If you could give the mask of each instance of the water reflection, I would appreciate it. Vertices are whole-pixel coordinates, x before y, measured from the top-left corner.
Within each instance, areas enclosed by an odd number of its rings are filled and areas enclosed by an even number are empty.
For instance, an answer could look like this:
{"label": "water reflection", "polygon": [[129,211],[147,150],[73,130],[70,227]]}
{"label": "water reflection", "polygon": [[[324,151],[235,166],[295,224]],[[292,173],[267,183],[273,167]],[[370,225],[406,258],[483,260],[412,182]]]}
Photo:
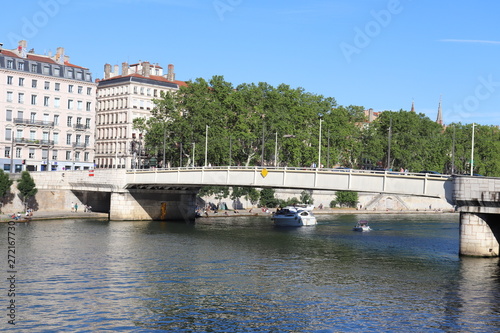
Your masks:
{"label": "water reflection", "polygon": [[310,332],[367,331],[497,331],[499,323],[500,273],[497,259],[458,258],[458,222],[446,216],[388,216],[368,215],[373,231],[368,233],[355,233],[351,229],[358,216],[321,216],[319,224],[312,227],[292,229],[275,229],[269,219],[249,218],[205,219],[195,225],[158,222],[51,221],[19,227],[21,271],[19,303],[24,307],[18,319],[24,323],[21,330],[30,331],[40,330],[99,331],[108,329],[128,331],[147,331],[154,329],[179,332],[230,331]]}

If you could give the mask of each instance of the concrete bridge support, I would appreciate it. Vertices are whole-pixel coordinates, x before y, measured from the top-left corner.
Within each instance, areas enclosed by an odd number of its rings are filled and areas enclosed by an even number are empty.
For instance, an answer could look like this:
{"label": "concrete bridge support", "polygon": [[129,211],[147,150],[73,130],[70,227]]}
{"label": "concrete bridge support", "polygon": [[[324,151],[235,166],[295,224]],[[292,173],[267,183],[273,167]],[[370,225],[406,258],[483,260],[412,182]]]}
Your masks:
{"label": "concrete bridge support", "polygon": [[499,256],[500,252],[499,244],[498,240],[500,235],[500,215],[494,214],[489,214],[465,212],[460,212],[460,255],[486,257],[495,257]]}
{"label": "concrete bridge support", "polygon": [[199,189],[185,190],[158,190],[136,189],[131,189],[127,191],[115,192],[111,193],[110,212],[110,220],[152,220],[175,221],[194,222],[195,218],[196,200],[196,195]]}

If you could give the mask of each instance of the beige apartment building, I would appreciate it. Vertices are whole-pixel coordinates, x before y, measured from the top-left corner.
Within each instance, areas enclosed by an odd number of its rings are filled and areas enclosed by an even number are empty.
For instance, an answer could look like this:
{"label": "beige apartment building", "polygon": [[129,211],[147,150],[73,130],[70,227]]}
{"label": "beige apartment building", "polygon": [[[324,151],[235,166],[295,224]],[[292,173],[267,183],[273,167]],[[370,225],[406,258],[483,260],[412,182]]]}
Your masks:
{"label": "beige apartment building", "polygon": [[7,172],[63,170],[82,170],[94,168],[94,142],[96,86],[88,69],[70,63],[69,57],[64,54],[64,48],[59,47],[54,55],[36,54],[33,49],[27,51],[27,41],[20,41],[16,49],[6,49],[0,44],[0,132],[0,167]]}
{"label": "beige apartment building", "polygon": [[144,151],[142,134],[133,129],[133,119],[141,117],[149,117],[154,105],[152,100],[160,98],[160,92],[177,91],[180,85],[185,85],[184,82],[175,80],[174,66],[169,64],[167,73],[163,74],[163,69],[160,65],[147,62],[140,61],[135,64],[122,63],[121,74],[117,65],[104,64],[104,79],[98,81],[97,92],[96,137],[96,151],[95,160],[97,168],[141,168],[147,165]]}

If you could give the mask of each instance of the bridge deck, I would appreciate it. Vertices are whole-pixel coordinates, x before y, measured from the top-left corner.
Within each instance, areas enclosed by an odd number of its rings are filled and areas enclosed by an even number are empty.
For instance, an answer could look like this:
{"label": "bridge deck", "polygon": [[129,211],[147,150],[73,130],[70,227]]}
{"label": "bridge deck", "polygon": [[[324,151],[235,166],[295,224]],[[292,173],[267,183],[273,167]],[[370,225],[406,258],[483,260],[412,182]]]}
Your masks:
{"label": "bridge deck", "polygon": [[216,186],[241,186],[301,189],[324,190],[345,190],[363,192],[370,192],[437,197],[445,198],[446,194],[452,192],[452,177],[448,175],[436,175],[387,171],[359,170],[349,169],[297,168],[249,167],[223,166],[225,167],[190,167],[165,169],[127,170],[126,181],[126,188],[152,188],[162,186],[183,187]]}

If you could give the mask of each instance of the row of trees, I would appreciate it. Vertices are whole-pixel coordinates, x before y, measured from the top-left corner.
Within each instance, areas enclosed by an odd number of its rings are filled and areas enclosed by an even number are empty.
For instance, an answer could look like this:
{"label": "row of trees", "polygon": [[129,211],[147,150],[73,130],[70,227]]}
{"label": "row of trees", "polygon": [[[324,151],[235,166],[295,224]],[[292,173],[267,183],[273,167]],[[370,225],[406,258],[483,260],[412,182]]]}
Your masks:
{"label": "row of trees", "polygon": [[[445,128],[422,114],[404,111],[385,111],[372,123],[367,126],[363,106],[338,106],[334,98],[309,93],[300,88],[292,88],[284,84],[274,87],[266,83],[233,85],[220,76],[214,76],[209,81],[199,78],[182,87],[176,94],[166,93],[157,100],[151,117],[134,119],[134,127],[145,135],[145,147],[148,156],[173,166],[206,165],[257,165],[308,166],[317,163],[321,149],[321,164],[326,167],[339,166],[355,168],[370,168],[379,167],[412,171],[431,170],[448,173],[464,173],[470,171],[472,124],[450,124]],[[500,176],[500,132],[497,126],[482,126],[475,127],[474,172],[490,176]]]}

